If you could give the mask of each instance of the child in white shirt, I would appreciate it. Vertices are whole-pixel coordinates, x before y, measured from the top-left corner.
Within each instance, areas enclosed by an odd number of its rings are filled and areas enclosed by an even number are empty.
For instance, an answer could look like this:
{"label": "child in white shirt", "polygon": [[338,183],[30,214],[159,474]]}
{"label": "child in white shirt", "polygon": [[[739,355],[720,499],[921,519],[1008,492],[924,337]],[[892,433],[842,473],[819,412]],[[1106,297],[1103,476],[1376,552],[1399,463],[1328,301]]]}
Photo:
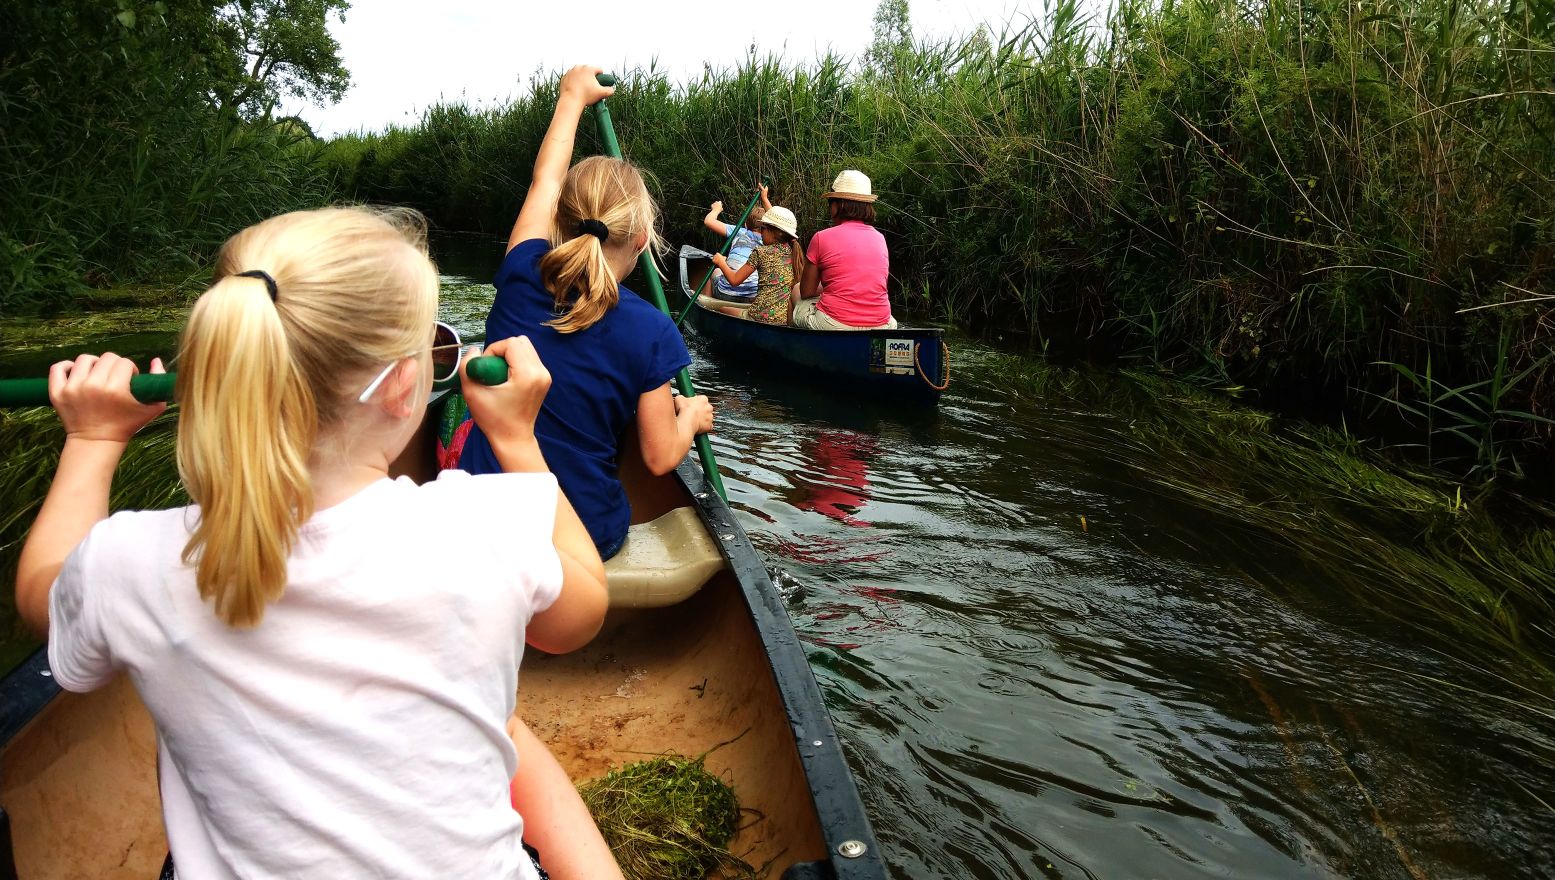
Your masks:
{"label": "child in white shirt", "polygon": [[[412,212],[333,208],[274,217],[237,234],[220,251],[215,281],[196,303],[180,342],[178,464],[193,506],[106,515],[112,474],[129,438],[164,407],[137,403],[127,388],[136,366],[111,354],[59,362],[50,371],[50,395],[67,434],[55,479],[18,562],[17,605],[25,621],[48,635],[50,665],[61,687],[89,691],[126,669],[156,722],[164,819],[177,871],[184,877],[469,877],[538,879],[538,863],[522,844],[524,822],[508,800],[518,758],[505,725],[514,709],[524,641],[551,652],[574,650],[599,631],[607,600],[600,557],[538,451],[532,423],[551,379],[525,338],[501,340],[487,349],[509,362],[509,381],[493,388],[469,383],[463,393],[508,473],[475,477],[453,471],[425,486],[387,473],[422,421],[433,373],[458,369],[459,349],[432,351],[439,281],[426,252],[423,222]],[[578,836],[603,846],[592,825]],[[620,876],[612,861],[594,876]]]}

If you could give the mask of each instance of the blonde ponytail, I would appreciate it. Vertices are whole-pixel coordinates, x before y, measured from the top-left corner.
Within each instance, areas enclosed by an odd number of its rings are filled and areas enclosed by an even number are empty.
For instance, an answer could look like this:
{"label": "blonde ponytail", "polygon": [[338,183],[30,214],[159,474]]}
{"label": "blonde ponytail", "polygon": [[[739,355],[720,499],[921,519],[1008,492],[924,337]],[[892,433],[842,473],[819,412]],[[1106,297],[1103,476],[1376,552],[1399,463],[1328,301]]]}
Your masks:
{"label": "blonde ponytail", "polygon": [[[283,215],[250,227],[228,241],[218,257],[217,280],[197,301],[180,341],[176,395],[181,408],[176,452],[180,474],[200,513],[183,552],[184,563],[195,566],[200,596],[212,602],[217,617],[233,628],[259,625],[267,605],[281,597],[287,584],[287,563],[300,527],[314,512],[309,463],[339,430],[350,426],[355,393],[383,366],[408,356],[420,357],[424,376],[432,323],[436,314],[437,275],[426,254],[424,221],[415,212],[334,208]],[[274,297],[265,278],[241,277],[240,272],[264,272],[274,283]]]}
{"label": "blonde ponytail", "polygon": [[581,234],[553,248],[541,259],[540,272],[547,289],[553,294],[558,312],[565,308],[565,314],[544,323],[562,333],[570,333],[589,328],[619,301],[619,282],[610,266],[602,243],[593,234]]}
{"label": "blonde ponytail", "polygon": [[793,282],[798,283],[802,278],[807,262],[804,252],[797,237],[788,235],[791,254],[791,259],[794,275]]}
{"label": "blonde ponytail", "polygon": [[217,616],[233,627],[253,626],[260,621],[266,604],[280,597],[286,582],[286,564],[299,524],[313,513],[307,461],[318,430],[317,408],[311,389],[293,359],[280,317],[261,280],[230,276],[218,282],[195,304],[179,355],[177,396],[185,411],[178,436],[179,473],[201,512],[184,553],[184,561],[197,563],[196,579],[203,599],[214,601]]}
{"label": "blonde ponytail", "polygon": [[[586,158],[570,168],[558,199],[550,250],[540,259],[539,268],[543,283],[554,298],[559,317],[545,323],[563,334],[587,329],[603,317],[619,301],[619,280],[609,266],[608,251],[632,248],[635,241],[646,231],[649,249],[657,252],[662,245],[656,229],[657,207],[650,196],[641,171],[623,160],[600,156]],[[581,229],[585,221],[597,221],[605,230],[603,239]]]}

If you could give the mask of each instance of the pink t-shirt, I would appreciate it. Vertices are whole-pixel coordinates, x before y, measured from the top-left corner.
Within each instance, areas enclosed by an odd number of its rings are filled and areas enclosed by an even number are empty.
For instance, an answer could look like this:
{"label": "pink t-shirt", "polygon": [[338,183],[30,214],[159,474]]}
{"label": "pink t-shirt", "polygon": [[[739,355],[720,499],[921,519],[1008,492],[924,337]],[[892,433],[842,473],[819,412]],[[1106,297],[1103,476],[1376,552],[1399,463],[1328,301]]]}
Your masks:
{"label": "pink t-shirt", "polygon": [[857,221],[847,221],[814,233],[807,251],[807,259],[818,266],[823,288],[817,308],[839,322],[856,327],[874,327],[888,323],[892,318],[886,290],[890,256],[883,235],[871,225]]}

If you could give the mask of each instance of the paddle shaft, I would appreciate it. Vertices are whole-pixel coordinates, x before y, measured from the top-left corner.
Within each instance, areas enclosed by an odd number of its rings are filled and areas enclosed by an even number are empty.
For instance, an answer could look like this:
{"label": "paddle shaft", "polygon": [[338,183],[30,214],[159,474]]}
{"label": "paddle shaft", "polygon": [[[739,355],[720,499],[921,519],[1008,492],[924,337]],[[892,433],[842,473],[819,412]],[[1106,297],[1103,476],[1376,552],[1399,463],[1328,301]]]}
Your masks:
{"label": "paddle shaft", "polygon": [[[0,380],[0,408],[49,406],[48,382],[46,378]],[[143,403],[170,402],[174,397],[175,373],[158,374],[137,374],[130,379],[130,394]],[[465,373],[473,380],[485,385],[500,385],[508,379],[508,368],[505,359],[494,356],[480,356],[465,361]],[[436,383],[439,387],[452,386],[453,379],[442,383]]]}
{"label": "paddle shaft", "polygon": [[[730,228],[725,240],[718,253],[724,255],[729,253],[738,233],[761,198],[761,194],[759,190],[749,203],[737,222]],[[709,268],[699,284],[694,287],[686,305],[676,318],[677,327],[681,326],[695,304],[700,291],[706,286],[716,270],[715,266]],[[764,182],[770,187],[770,179]]]}
{"label": "paddle shaft", "polygon": [[[639,257],[639,265],[655,305],[668,317],[674,318],[667,302],[653,257],[645,250]],[[695,445],[707,480],[721,497],[728,499],[707,434],[698,434],[695,438]],[[594,105],[599,136],[607,155],[619,159],[623,157],[614,130],[606,100],[602,99]],[[676,387],[683,396],[692,396],[695,392],[687,370],[683,367],[675,377]],[[601,73],[597,78],[601,85],[612,86],[616,83],[615,76]]]}
{"label": "paddle shaft", "polygon": [[[47,378],[0,379],[0,408],[50,406]],[[173,399],[174,373],[142,374],[133,376],[130,381],[130,393],[142,403],[164,402]]]}

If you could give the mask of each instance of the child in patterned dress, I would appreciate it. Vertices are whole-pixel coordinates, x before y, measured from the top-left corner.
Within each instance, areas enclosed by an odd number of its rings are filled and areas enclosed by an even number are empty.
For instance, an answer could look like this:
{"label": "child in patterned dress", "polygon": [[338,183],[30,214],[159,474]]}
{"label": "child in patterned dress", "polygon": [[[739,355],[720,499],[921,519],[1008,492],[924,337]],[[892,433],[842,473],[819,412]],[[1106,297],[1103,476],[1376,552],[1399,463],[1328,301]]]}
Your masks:
{"label": "child in patterned dress", "polygon": [[794,304],[792,293],[796,280],[802,276],[805,266],[805,258],[797,238],[797,220],[788,208],[774,206],[767,211],[757,226],[764,243],[754,251],[748,261],[738,269],[732,269],[723,255],[714,255],[713,262],[724,274],[729,283],[737,285],[753,272],[758,272],[758,290],[749,308],[720,308],[723,312],[761,322],[780,325],[789,325]]}

